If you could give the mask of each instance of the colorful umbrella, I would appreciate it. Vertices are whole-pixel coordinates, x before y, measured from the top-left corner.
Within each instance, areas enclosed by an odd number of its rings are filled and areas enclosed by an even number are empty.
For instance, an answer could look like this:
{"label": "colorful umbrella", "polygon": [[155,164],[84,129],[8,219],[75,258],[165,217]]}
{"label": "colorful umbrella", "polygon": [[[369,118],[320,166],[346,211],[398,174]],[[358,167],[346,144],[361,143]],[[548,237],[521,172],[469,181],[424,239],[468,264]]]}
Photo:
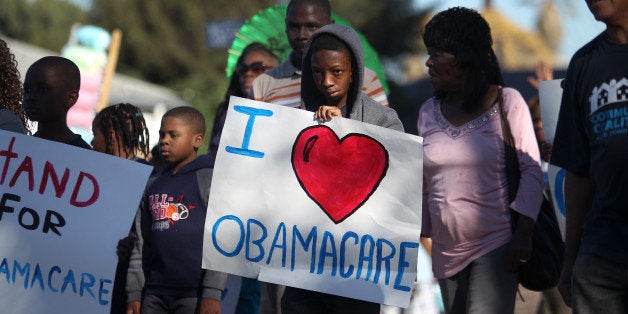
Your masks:
{"label": "colorful umbrella", "polygon": [[[287,5],[278,5],[262,10],[247,21],[243,25],[237,33],[231,47],[228,51],[228,60],[226,70],[227,76],[230,77],[236,66],[237,60],[246,46],[253,42],[259,42],[265,45],[277,55],[282,62],[285,61],[291,50],[285,32],[285,21]],[[365,66],[376,72],[387,94],[389,90],[385,77],[385,74],[377,53],[362,34],[358,32],[364,50]],[[348,21],[332,13],[332,18],[338,24],[354,27]]]}

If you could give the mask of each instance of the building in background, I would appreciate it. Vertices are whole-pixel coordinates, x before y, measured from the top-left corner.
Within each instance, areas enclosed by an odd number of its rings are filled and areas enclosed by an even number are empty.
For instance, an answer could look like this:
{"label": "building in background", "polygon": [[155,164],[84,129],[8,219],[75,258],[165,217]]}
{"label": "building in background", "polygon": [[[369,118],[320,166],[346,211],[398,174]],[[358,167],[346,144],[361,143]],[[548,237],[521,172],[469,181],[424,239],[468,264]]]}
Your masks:
{"label": "building in background", "polygon": [[108,50],[111,45],[112,38],[108,31],[100,27],[91,25],[76,25],[71,29],[69,41],[63,48],[60,55],[71,60],[78,66],[81,73],[81,83],[78,100],[72,108],[68,111],[67,122],[72,131],[83,136],[83,138],[89,138],[91,133],[91,123],[97,111],[104,77],[108,61]]}
{"label": "building in background", "polygon": [[[184,100],[174,91],[165,87],[120,74],[115,74],[112,80],[108,104],[125,103],[130,103],[140,108],[143,113],[150,132],[150,141],[151,145],[155,145],[158,140],[158,132],[160,125],[161,116],[169,109],[180,106],[189,106],[190,104]],[[15,55],[18,65],[18,69],[23,79],[29,66],[42,57],[50,55],[59,55],[59,53],[35,46],[0,35],[0,38],[6,41],[13,54]],[[84,139],[89,142],[93,134],[90,133],[87,137],[83,136]]]}

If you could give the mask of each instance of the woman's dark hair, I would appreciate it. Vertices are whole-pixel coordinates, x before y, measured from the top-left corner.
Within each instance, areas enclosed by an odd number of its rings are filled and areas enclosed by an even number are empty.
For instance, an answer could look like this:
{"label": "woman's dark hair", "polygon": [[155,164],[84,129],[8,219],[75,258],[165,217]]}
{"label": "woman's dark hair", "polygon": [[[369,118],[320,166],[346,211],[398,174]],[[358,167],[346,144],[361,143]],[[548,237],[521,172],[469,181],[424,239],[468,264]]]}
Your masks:
{"label": "woman's dark hair", "polygon": [[[245,98],[249,95],[245,95],[241,88],[239,80],[240,76],[238,75],[237,71],[234,70],[231,76],[231,79],[225,97],[224,102],[228,103],[230,96],[245,97]],[[249,53],[257,51],[261,51],[276,59],[278,63],[280,61],[272,51],[262,44],[257,42],[254,42],[245,47],[238,59],[236,64],[244,63],[244,59]]]}
{"label": "woman's dark hair", "polygon": [[135,155],[138,151],[145,157],[149,155],[149,132],[144,118],[141,111],[136,107],[127,103],[122,103],[106,107],[98,113],[94,119],[94,124],[104,135],[107,153],[111,155],[112,139],[109,131],[112,130],[119,136],[118,147],[118,151],[123,151],[129,155]]}
{"label": "woman's dark hair", "polygon": [[[426,25],[423,34],[424,43],[428,49],[438,49],[453,54],[459,62],[460,68],[468,74],[467,79],[472,88],[463,105],[466,110],[471,110],[480,104],[482,99],[488,91],[489,85],[504,85],[503,79],[497,58],[492,48],[492,40],[490,28],[487,22],[476,10],[460,7],[454,7],[438,13]],[[446,95],[446,91],[436,91],[435,97],[441,99]]]}
{"label": "woman's dark hair", "polygon": [[14,56],[10,51],[7,44],[4,40],[0,39],[0,107],[11,111],[17,115],[27,130],[28,128],[26,117],[23,109],[21,103],[23,99],[23,89],[19,72],[17,68],[17,62]]}

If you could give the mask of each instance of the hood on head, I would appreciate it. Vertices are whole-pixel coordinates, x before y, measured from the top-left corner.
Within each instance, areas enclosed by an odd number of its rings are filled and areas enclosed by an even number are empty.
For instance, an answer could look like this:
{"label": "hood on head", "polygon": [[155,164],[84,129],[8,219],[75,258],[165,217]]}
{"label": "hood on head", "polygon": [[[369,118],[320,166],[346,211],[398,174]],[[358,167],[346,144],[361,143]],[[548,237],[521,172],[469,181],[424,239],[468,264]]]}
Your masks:
{"label": "hood on head", "polygon": [[352,83],[347,100],[347,109],[350,113],[355,102],[359,100],[363,84],[364,68],[364,54],[362,45],[357,32],[350,27],[337,24],[328,24],[314,32],[309,39],[304,48],[302,64],[301,89],[301,94],[306,110],[314,111],[325,101],[325,96],[319,92],[312,77],[311,60],[311,53],[310,48],[314,40],[322,34],[331,34],[345,42],[351,51],[352,63],[356,65],[356,69],[352,69]]}

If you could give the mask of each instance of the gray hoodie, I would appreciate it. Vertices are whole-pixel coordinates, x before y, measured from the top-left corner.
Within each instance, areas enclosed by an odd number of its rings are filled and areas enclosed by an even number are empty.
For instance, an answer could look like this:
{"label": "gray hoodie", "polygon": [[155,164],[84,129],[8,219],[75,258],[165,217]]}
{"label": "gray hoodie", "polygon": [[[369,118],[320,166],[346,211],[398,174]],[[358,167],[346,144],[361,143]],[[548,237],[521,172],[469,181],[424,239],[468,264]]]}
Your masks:
{"label": "gray hoodie", "polygon": [[395,110],[384,106],[370,98],[362,91],[364,72],[364,55],[362,46],[359,38],[356,32],[351,28],[343,25],[335,24],[330,24],[321,28],[314,32],[306,44],[304,50],[302,67],[301,94],[306,110],[311,111],[315,111],[322,104],[324,104],[325,97],[317,88],[312,76],[310,47],[313,41],[322,34],[331,34],[345,42],[351,51],[352,55],[352,64],[355,68],[352,71],[352,82],[347,100],[347,112],[349,112],[349,118],[371,124],[397,130],[403,132],[403,126]]}

